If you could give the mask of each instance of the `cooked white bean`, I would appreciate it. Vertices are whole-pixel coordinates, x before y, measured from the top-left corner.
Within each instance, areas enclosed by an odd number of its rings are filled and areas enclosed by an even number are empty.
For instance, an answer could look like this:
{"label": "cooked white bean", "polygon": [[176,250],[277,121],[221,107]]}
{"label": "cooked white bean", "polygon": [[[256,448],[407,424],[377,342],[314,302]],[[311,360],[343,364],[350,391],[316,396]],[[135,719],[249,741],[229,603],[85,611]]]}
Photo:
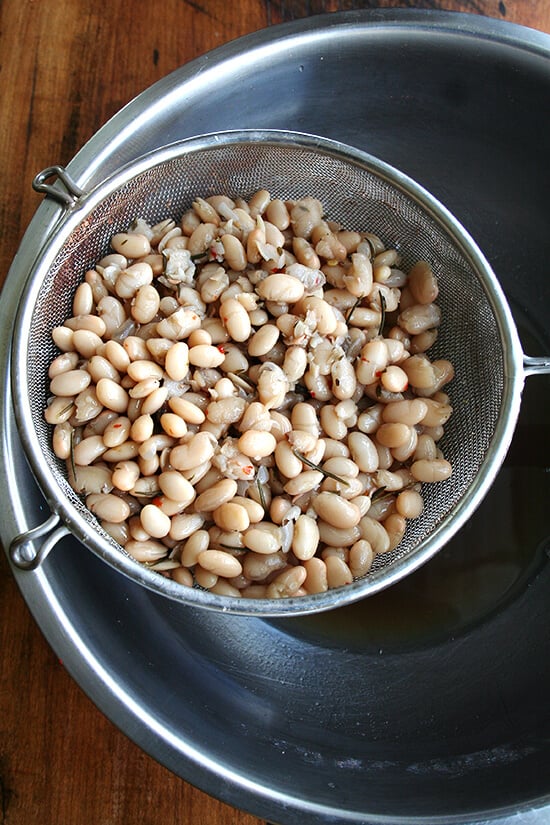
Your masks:
{"label": "cooked white bean", "polygon": [[205,569],[219,576],[227,578],[238,576],[242,573],[242,566],[239,560],[228,552],[222,550],[208,549],[199,553],[197,559],[199,564]]}
{"label": "cooked white bean", "polygon": [[417,481],[429,483],[442,481],[448,479],[452,473],[452,465],[444,459],[435,459],[433,460],[421,459],[413,462],[410,469],[413,476]]}
{"label": "cooked white bean", "polygon": [[236,495],[238,487],[237,482],[232,479],[224,478],[207,489],[198,496],[195,502],[195,510],[207,512],[214,510],[223,504],[232,500]]}
{"label": "cooked white bean", "polygon": [[217,526],[224,530],[235,531],[241,532],[247,529],[250,524],[250,519],[247,510],[241,505],[229,501],[218,506],[212,513],[213,519]]}
{"label": "cooked white bean", "polygon": [[96,515],[98,519],[118,523],[125,522],[131,512],[128,504],[125,500],[114,494],[110,493],[99,493],[97,494],[91,494],[86,497],[86,505],[90,511]]}
{"label": "cooked white bean", "polygon": [[56,396],[68,397],[75,396],[90,385],[91,378],[90,374],[84,369],[71,369],[58,374],[54,376],[50,383],[50,392]]}
{"label": "cooked white bean", "polygon": [[348,565],[341,559],[336,556],[330,556],[325,559],[325,561],[327,580],[329,589],[339,588],[349,584],[353,581],[353,575]]}
{"label": "cooked white bean", "polygon": [[292,542],[292,549],[296,557],[301,561],[305,561],[311,559],[317,551],[319,543],[319,529],[316,520],[305,514],[301,514],[296,521]]}
{"label": "cooked white bean", "polygon": [[224,326],[231,337],[234,341],[241,342],[245,341],[249,338],[251,330],[251,323],[247,311],[236,298],[229,298],[222,303],[220,310],[220,317]]}
{"label": "cooked white bean", "polygon": [[109,378],[102,378],[97,382],[96,389],[97,397],[103,406],[116,412],[123,413],[127,410],[129,399],[128,393],[121,385]]}

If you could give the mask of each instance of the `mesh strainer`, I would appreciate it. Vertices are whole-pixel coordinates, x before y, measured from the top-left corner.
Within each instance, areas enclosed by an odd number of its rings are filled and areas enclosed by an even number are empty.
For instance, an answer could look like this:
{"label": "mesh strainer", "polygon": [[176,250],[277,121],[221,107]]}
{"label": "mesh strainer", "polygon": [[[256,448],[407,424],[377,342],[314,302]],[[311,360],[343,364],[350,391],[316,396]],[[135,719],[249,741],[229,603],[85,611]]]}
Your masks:
{"label": "mesh strainer", "polygon": [[[62,202],[63,210],[26,283],[16,324],[13,345],[12,380],[17,425],[28,460],[54,515],[42,526],[17,538],[11,546],[11,559],[21,567],[35,568],[60,537],[70,532],[102,559],[141,585],[178,601],[217,610],[258,615],[289,615],[326,610],[372,594],[403,578],[433,556],[463,525],[486,494],[507,452],[518,414],[525,375],[535,371],[550,372],[550,360],[524,357],[508,305],[491,268],[469,235],[441,204],[410,179],[379,160],[339,143],[310,135],[272,131],[240,131],[199,137],[170,145],[137,160],[87,194],[74,184],[62,168],[53,167],[36,176],[35,187]],[[50,330],[71,314],[72,296],[85,271],[108,252],[110,238],[140,216],[151,223],[181,215],[194,197],[218,194],[247,197],[262,187],[285,200],[313,194],[323,202],[328,217],[349,228],[373,232],[401,252],[404,270],[420,259],[429,259],[440,284],[439,304],[445,319],[431,357],[446,357],[454,363],[456,376],[449,388],[454,412],[444,437],[443,452],[454,468],[452,478],[425,490],[425,510],[419,519],[410,522],[405,538],[393,552],[377,557],[370,574],[350,585],[318,595],[276,601],[235,599],[182,587],[133,561],[102,529],[67,482],[65,469],[51,451],[51,433],[42,416],[48,393],[48,366],[56,353]],[[64,185],[47,183],[55,172]]]}

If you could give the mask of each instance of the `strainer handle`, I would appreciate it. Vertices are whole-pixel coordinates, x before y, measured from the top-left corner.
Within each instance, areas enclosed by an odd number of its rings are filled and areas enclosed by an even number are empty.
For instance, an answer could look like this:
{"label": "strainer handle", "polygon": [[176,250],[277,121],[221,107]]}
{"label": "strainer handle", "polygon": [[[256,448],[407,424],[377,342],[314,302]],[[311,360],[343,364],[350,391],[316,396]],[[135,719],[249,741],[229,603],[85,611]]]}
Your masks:
{"label": "strainer handle", "polygon": [[[47,520],[40,525],[17,536],[13,539],[9,547],[9,555],[13,564],[21,570],[32,570],[38,567],[61,538],[70,533],[69,529],[64,526],[56,527],[60,520],[58,514],[52,514]],[[36,546],[34,541],[46,536],[42,544]]]}
{"label": "strainer handle", "polygon": [[[32,186],[35,191],[48,195],[59,202],[64,206],[69,206],[73,204],[86,193],[79,187],[71,176],[63,166],[55,165],[46,168],[37,174],[33,180]],[[62,184],[64,189],[54,186],[53,180],[59,180]]]}
{"label": "strainer handle", "polygon": [[524,355],[523,362],[525,376],[535,374],[550,374],[550,356],[546,357],[530,357]]}

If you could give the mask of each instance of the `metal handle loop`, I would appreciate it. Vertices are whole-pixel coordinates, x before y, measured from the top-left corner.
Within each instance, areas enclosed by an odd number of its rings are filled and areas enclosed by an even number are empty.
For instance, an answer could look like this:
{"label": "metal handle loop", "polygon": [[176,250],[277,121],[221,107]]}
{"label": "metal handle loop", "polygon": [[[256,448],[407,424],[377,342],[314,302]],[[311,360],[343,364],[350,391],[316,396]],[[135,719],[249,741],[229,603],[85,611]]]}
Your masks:
{"label": "metal handle loop", "polygon": [[[43,170],[36,175],[32,182],[32,186],[35,191],[48,195],[60,203],[65,206],[73,205],[79,198],[85,194],[84,190],[79,187],[64,167],[58,165],[54,165]],[[64,190],[48,182],[52,179],[59,180],[65,188]]]}
{"label": "metal handle loop", "polygon": [[550,356],[546,357],[534,357],[524,356],[523,361],[525,376],[536,374],[550,374]]}
{"label": "metal handle loop", "polygon": [[[61,538],[70,533],[68,527],[62,526],[54,530],[60,519],[57,514],[52,514],[47,520],[40,525],[15,537],[9,545],[9,555],[12,562],[15,566],[23,570],[32,570],[38,567]],[[34,541],[53,531],[42,544],[37,547],[33,546]]]}

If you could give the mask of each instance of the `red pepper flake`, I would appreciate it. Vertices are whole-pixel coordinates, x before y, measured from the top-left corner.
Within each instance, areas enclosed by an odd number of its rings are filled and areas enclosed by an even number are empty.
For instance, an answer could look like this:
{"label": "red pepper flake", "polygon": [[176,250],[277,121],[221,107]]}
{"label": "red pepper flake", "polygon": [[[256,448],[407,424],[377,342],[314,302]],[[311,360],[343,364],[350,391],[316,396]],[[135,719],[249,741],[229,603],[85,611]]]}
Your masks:
{"label": "red pepper flake", "polygon": [[313,391],[310,392],[310,397],[315,398],[316,396],[315,392]]}
{"label": "red pepper flake", "polygon": [[112,425],[114,429],[117,429],[122,427],[122,424],[120,423],[116,423]]}
{"label": "red pepper flake", "polygon": [[280,274],[285,272],[285,268],[283,267],[279,267],[277,268],[273,268],[271,271],[272,274]]}
{"label": "red pepper flake", "polygon": [[226,352],[226,351],[223,345],[222,346],[221,344],[217,346],[217,349],[221,352],[219,353],[225,354]]}
{"label": "red pepper flake", "polygon": [[254,468],[252,465],[248,465],[244,467],[243,468],[243,472],[248,475],[249,475],[254,472]]}
{"label": "red pepper flake", "polygon": [[380,377],[381,377],[384,371],[385,370],[378,370],[375,372],[375,376],[379,378]]}
{"label": "red pepper flake", "polygon": [[163,501],[162,497],[158,496],[157,496],[152,499],[152,504],[153,504],[158,507],[161,507],[163,503]]}

